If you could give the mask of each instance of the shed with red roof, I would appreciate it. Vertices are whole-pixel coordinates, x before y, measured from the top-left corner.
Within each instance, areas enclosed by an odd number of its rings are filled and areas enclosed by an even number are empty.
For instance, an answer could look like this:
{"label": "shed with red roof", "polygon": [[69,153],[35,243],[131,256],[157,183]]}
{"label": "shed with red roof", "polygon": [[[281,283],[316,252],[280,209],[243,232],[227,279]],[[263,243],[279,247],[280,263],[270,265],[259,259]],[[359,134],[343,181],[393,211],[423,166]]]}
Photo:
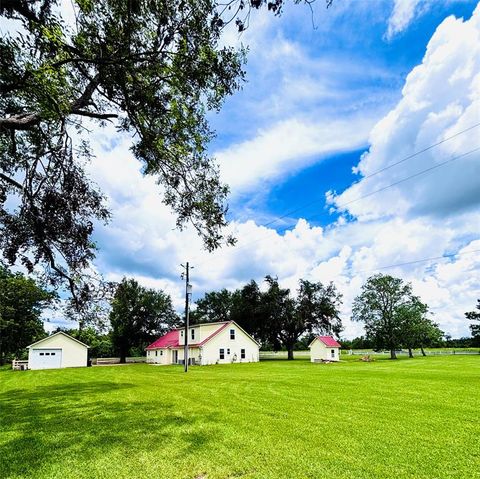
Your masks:
{"label": "shed with red roof", "polygon": [[314,340],[309,345],[310,350],[311,362],[338,361],[340,360],[340,353],[341,345],[331,336],[316,336]]}

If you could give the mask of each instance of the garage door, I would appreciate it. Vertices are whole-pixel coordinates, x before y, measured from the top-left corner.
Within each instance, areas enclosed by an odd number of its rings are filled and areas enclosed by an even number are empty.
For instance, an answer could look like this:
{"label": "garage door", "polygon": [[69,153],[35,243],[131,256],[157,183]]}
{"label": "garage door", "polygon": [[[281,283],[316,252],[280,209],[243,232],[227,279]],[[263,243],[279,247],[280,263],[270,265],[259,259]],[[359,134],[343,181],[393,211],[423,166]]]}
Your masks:
{"label": "garage door", "polygon": [[62,361],[62,349],[33,349],[32,354],[32,362],[35,364],[30,367],[33,369],[41,369],[60,368]]}

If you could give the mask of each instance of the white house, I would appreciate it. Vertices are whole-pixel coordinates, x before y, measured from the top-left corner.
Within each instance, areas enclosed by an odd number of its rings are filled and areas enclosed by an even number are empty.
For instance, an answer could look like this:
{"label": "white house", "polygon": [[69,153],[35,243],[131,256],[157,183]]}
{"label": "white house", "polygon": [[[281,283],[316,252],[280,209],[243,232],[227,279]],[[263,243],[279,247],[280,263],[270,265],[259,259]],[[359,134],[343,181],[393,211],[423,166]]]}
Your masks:
{"label": "white house", "polygon": [[[189,362],[193,364],[205,365],[223,363],[259,362],[259,344],[234,321],[227,322],[205,323],[193,325],[188,328]],[[169,332],[147,347],[147,362],[157,364],[184,364],[184,357],[185,333],[182,327]]]}
{"label": "white house", "polygon": [[309,344],[310,352],[311,362],[330,361],[340,361],[340,351],[341,345],[331,336],[318,336]]}
{"label": "white house", "polygon": [[87,366],[89,346],[63,332],[58,332],[27,347],[29,351],[28,358],[28,368],[34,370],[73,367],[82,367]]}

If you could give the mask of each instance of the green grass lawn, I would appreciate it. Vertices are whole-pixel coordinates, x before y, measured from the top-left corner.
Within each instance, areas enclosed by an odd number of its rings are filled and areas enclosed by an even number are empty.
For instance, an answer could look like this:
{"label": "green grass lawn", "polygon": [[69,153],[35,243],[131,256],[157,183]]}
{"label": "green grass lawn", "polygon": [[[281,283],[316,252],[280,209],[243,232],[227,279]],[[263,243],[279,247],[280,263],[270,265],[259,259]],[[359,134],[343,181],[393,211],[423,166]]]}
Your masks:
{"label": "green grass lawn", "polygon": [[480,478],[480,356],[446,356],[363,363],[352,357],[339,364],[313,364],[303,360],[195,367],[186,375],[180,367],[157,367],[143,364],[63,370],[15,372],[0,370],[0,478],[7,478],[169,478],[316,478],[382,479],[393,478]]}

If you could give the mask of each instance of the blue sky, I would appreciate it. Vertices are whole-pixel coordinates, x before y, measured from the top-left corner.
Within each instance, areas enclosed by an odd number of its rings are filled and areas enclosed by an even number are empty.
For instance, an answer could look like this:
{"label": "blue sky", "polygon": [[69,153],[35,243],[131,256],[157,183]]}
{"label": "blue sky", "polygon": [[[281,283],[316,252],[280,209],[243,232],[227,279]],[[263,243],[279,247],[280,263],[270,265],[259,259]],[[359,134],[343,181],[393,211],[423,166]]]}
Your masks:
{"label": "blue sky", "polygon": [[[129,150],[131,139],[118,134],[113,127],[95,131],[90,140],[97,156],[90,166],[90,174],[106,194],[114,217],[108,226],[98,226],[94,235],[99,247],[95,268],[112,281],[129,275],[149,287],[161,288],[170,293],[178,310],[184,306],[180,264],[188,260],[196,267],[191,273],[195,299],[216,288],[236,289],[251,279],[261,282],[266,274],[277,275],[281,284],[294,290],[300,278],[325,282],[334,281],[344,297],[342,312],[346,338],[361,335],[363,327],[350,321],[351,304],[367,277],[385,266],[392,266],[382,271],[404,278],[430,307],[441,327],[454,336],[468,335],[468,325],[463,312],[473,309],[480,294],[480,155],[477,151],[438,167],[446,160],[480,147],[480,128],[472,129],[400,165],[390,166],[412,153],[480,123],[480,10],[476,1],[434,0],[357,1],[337,0],[329,10],[318,0],[312,17],[307,6],[288,4],[281,18],[264,11],[254,13],[249,29],[240,36],[234,29],[226,32],[222,42],[232,46],[248,45],[247,81],[243,89],[227,100],[221,112],[208,115],[217,136],[210,146],[225,181],[231,186],[229,227],[238,239],[238,246],[207,253],[193,230],[176,231],[174,218],[161,200],[161,191],[153,178],[143,177]],[[400,266],[396,264],[453,254],[457,256]],[[372,192],[394,183],[398,184],[371,196]],[[59,317],[50,326],[63,323]],[[427,175],[420,172],[433,167]],[[366,178],[381,169],[382,173]]]}
{"label": "blue sky", "polygon": [[[404,30],[390,38],[385,37],[393,6],[393,2],[376,0],[369,2],[337,2],[328,10],[318,1],[312,14],[306,6],[288,5],[283,15],[269,21],[268,34],[251,48],[246,68],[247,82],[241,91],[228,99],[220,113],[211,116],[211,123],[218,134],[211,147],[212,153],[254,137],[258,129],[267,128],[272,121],[284,119],[286,115],[318,116],[329,115],[337,119],[350,117],[352,113],[364,111],[367,116],[385,114],[399,99],[406,76],[414,66],[421,62],[427,43],[443,19],[449,15],[469,18],[477,2],[432,2],[423,14],[419,13],[429,2],[418,2],[418,17]],[[289,218],[289,222],[314,215],[315,223],[325,226],[336,219],[336,215],[330,216],[325,209],[324,194],[331,189],[342,192],[356,179],[351,170],[358,163],[361,153],[369,147],[366,137],[360,148],[311,158],[306,168],[293,169],[278,180],[255,201],[248,200],[249,192],[231,201],[230,218],[243,220],[250,219],[265,223],[311,201],[319,201]],[[297,59],[284,61],[280,57],[271,62],[265,62],[265,51],[283,42],[291,44],[303,53]],[[299,79],[310,82],[311,91],[295,91]],[[238,35],[239,42],[248,44],[248,35]],[[267,114],[262,106],[272,104],[276,107]],[[284,220],[273,224],[282,231],[286,225]],[[290,89],[287,102],[282,95],[286,89]],[[318,93],[319,85],[326,90]]]}

